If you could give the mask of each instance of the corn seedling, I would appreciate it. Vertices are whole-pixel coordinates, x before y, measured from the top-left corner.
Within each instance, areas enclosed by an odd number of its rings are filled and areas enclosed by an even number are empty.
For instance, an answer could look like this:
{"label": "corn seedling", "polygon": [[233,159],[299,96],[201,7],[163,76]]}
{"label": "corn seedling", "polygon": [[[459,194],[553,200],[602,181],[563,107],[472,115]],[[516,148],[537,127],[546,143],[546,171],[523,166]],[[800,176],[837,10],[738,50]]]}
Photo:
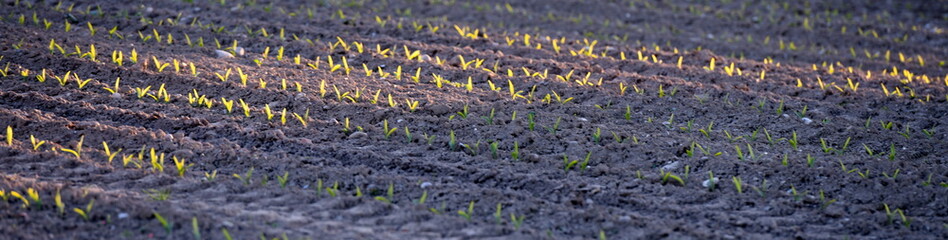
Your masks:
{"label": "corn seedling", "polygon": [[242,99],[238,99],[241,107],[243,110],[245,117],[251,117],[250,113],[250,109],[248,105]]}
{"label": "corn seedling", "polygon": [[788,140],[788,142],[794,150],[798,150],[798,146],[799,142],[798,143],[797,135],[795,131],[794,132],[793,130],[791,139]]}
{"label": "corn seedling", "polygon": [[514,162],[515,161],[519,161],[520,159],[519,143],[516,141],[515,140],[513,149],[511,152],[511,156]]}
{"label": "corn seedling", "polygon": [[166,230],[167,234],[171,235],[173,228],[173,224],[167,220],[157,212],[153,212],[154,217],[158,220],[162,227]]}
{"label": "corn seedling", "polygon": [[91,211],[94,205],[95,200],[91,199],[89,203],[87,204],[85,209],[75,208],[73,208],[73,211],[77,213],[81,217],[88,222],[91,218]]}
{"label": "corn seedling", "polygon": [[514,213],[510,213],[510,218],[515,230],[520,228],[522,225],[525,219],[525,215],[516,216]]}
{"label": "corn seedling", "polygon": [[486,121],[486,125],[493,125],[494,123],[495,113],[495,109],[492,108],[489,115],[487,116],[485,116],[481,117]]}
{"label": "corn seedling", "polygon": [[751,187],[754,191],[758,193],[758,195],[762,197],[766,197],[766,191],[768,187],[768,184],[766,179],[764,179],[760,187],[752,186]]}
{"label": "corn seedling", "polygon": [[558,117],[551,127],[546,127],[549,133],[555,135],[559,127],[559,125],[562,119],[562,117]]}
{"label": "corn seedling", "polygon": [[899,174],[900,173],[900,169],[896,169],[893,173],[894,174],[889,175],[888,173],[884,173],[884,171],[882,174],[884,177],[889,178],[895,180]]}
{"label": "corn seedling", "polygon": [[289,174],[290,173],[286,172],[281,176],[277,176],[277,179],[279,184],[281,188],[285,188],[288,182],[289,178]]}
{"label": "corn seedling", "polygon": [[893,144],[890,145],[890,150],[887,156],[887,157],[890,161],[894,161],[896,156],[896,149],[893,142]]}
{"label": "corn seedling", "polygon": [[467,220],[470,221],[474,213],[473,214],[474,206],[474,201],[471,201],[468,206],[466,211],[462,210],[458,210],[458,214],[463,217]]}
{"label": "corn seedling", "polygon": [[473,144],[460,144],[463,146],[467,149],[472,156],[474,156],[478,155],[479,151],[479,145],[481,144],[481,140],[479,140]]}
{"label": "corn seedling", "polygon": [[449,143],[448,143],[450,151],[456,151],[459,144],[458,143],[456,139],[454,131],[452,129],[449,134]]}
{"label": "corn seedling", "polygon": [[662,177],[662,184],[667,184],[669,180],[675,180],[681,186],[685,186],[685,182],[684,181],[681,177],[670,172],[665,172],[664,169],[660,169],[660,173]]}
{"label": "corn seedling", "polygon": [[530,112],[527,117],[528,121],[528,129],[531,131],[533,131],[535,127],[535,119],[536,113],[534,112]]}
{"label": "corn seedling", "polygon": [[[390,128],[388,123],[387,120],[383,120],[383,131],[385,138],[385,139],[389,139],[390,137],[398,128]],[[453,137],[453,134],[452,135]]]}
{"label": "corn seedling", "polygon": [[[84,138],[84,136],[85,135],[81,136],[79,141],[76,145],[76,147],[72,149],[60,148],[60,151],[67,152],[73,154],[78,159],[76,160],[81,159],[82,145]],[[12,132],[8,126],[8,129],[8,143],[12,145],[12,140],[9,140],[10,139],[12,139]]]}
{"label": "corn seedling", "polygon": [[819,196],[820,194],[821,209],[826,209],[828,206],[837,201],[837,199],[828,199],[825,195],[823,191],[821,189]]}
{"label": "corn seedling", "polygon": [[169,199],[170,198],[171,190],[169,189],[160,190],[156,189],[147,189],[142,191],[152,199],[152,200],[159,201],[165,201]]}
{"label": "corn seedling", "polygon": [[113,160],[122,150],[123,149],[120,149],[116,152],[112,152],[108,145],[105,141],[103,141],[103,145],[104,151],[106,155],[108,164],[111,166],[111,164]]}
{"label": "corn seedling", "polygon": [[178,176],[183,177],[185,173],[189,167],[193,166],[193,164],[186,164],[186,163],[185,159],[178,159],[177,156],[172,156],[172,158],[174,162]]}
{"label": "corn seedling", "polygon": [[235,174],[231,175],[240,180],[245,184],[243,185],[250,185],[252,180],[252,176],[254,168],[252,167],[250,167],[247,172],[243,175],[238,174],[234,173]]}
{"label": "corn seedling", "polygon": [[[12,126],[8,126],[6,129],[6,142],[8,146],[12,146],[13,144],[14,135],[13,134],[13,130]],[[34,150],[39,147],[35,144],[35,140],[34,143]]]}
{"label": "corn seedling", "polygon": [[735,176],[733,177],[732,178],[732,182],[733,182],[738,193],[741,194],[743,193],[743,188],[742,181],[740,177]]}
{"label": "corn seedling", "polygon": [[40,140],[36,139],[32,134],[30,137],[31,144],[34,151],[37,151],[42,145],[46,143],[46,141],[44,140]]}
{"label": "corn seedling", "polygon": [[209,181],[213,181],[216,179],[218,171],[215,169],[214,171],[210,172],[204,172],[205,178],[205,180]]}

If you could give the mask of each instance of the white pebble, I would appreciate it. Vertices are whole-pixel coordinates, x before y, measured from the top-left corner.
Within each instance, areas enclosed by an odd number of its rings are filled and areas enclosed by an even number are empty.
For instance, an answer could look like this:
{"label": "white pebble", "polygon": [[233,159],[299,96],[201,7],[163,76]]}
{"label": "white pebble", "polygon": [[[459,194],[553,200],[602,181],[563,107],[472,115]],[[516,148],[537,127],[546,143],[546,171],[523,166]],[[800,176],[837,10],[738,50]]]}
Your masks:
{"label": "white pebble", "polygon": [[709,179],[702,182],[702,186],[706,188],[710,188],[712,185],[716,185],[719,181],[719,179],[717,178],[711,178],[713,179]]}
{"label": "white pebble", "polygon": [[812,123],[814,121],[808,118],[802,118],[801,120],[807,125]]}
{"label": "white pebble", "polygon": [[234,56],[230,53],[225,51],[219,50],[215,50],[215,54],[217,58],[234,58]]}

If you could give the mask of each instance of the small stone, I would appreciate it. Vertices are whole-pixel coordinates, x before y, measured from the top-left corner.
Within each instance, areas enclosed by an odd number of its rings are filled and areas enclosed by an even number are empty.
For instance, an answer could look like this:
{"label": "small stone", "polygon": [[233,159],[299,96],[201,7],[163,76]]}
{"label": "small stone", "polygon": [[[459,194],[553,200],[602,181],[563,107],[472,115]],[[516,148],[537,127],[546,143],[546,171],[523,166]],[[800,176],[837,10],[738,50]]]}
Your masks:
{"label": "small stone", "polygon": [[426,55],[421,55],[420,58],[422,61],[430,61],[432,58],[428,55],[424,54]]}
{"label": "small stone", "polygon": [[234,58],[234,57],[231,53],[221,50],[215,50],[215,56],[218,58]]}
{"label": "small stone", "polygon": [[588,122],[589,120],[587,118],[579,117],[578,119],[579,121]]}
{"label": "small stone", "polygon": [[171,153],[170,155],[177,157],[179,159],[185,159],[189,160],[193,158],[195,154],[191,150],[187,149],[180,149]]}
{"label": "small stone", "polygon": [[620,216],[618,219],[619,222],[627,223],[632,221],[630,220],[632,220],[630,216]]}
{"label": "small stone", "polygon": [[112,93],[110,96],[111,98],[116,99],[120,99],[124,96],[120,93]]}
{"label": "small stone", "polygon": [[706,188],[710,188],[713,185],[717,185],[717,184],[719,181],[719,179],[715,177],[716,178],[709,179],[702,182],[702,186]]}
{"label": "small stone", "polygon": [[124,219],[129,217],[129,214],[127,213],[121,212],[123,213],[119,213],[117,217],[119,218],[117,219]]}
{"label": "small stone", "polygon": [[813,121],[813,120],[803,117],[805,118],[800,119],[804,122],[803,123],[807,125],[812,123]]}
{"label": "small stone", "polygon": [[526,160],[528,162],[539,162],[541,158],[540,157],[538,154],[534,154],[532,153],[527,155]]}
{"label": "small stone", "polygon": [[245,49],[242,47],[236,47],[235,49],[235,53],[239,56],[243,56],[245,53]]}
{"label": "small stone", "polygon": [[425,189],[433,185],[432,183],[428,182],[424,182],[420,184],[420,187],[423,189]]}
{"label": "small stone", "polygon": [[366,133],[359,131],[353,133],[348,136],[349,139],[359,139],[368,137],[368,135]]}
{"label": "small stone", "polygon": [[665,172],[669,172],[677,169],[680,167],[681,163],[677,161],[674,161],[663,166],[662,168]]}

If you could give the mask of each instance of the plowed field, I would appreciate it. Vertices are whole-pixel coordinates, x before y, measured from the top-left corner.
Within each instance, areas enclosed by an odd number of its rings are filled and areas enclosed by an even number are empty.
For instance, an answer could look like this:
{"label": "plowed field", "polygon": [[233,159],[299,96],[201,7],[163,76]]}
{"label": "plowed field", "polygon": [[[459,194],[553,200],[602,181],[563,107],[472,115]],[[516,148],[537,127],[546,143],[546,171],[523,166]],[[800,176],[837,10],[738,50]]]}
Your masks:
{"label": "plowed field", "polygon": [[467,0],[177,1],[46,1],[4,0],[0,2],[0,198],[0,238],[13,239],[603,239],[947,239],[948,232],[948,4],[944,1],[691,1]]}

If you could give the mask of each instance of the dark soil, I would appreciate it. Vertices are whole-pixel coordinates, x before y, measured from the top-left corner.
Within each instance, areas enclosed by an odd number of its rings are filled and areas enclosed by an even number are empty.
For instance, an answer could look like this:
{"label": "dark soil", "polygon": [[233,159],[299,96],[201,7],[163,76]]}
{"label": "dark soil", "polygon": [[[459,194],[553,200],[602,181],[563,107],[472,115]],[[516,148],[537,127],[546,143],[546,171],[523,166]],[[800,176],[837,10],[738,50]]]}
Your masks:
{"label": "dark soil", "polygon": [[[948,239],[948,99],[948,5],[943,1],[649,1],[483,1],[429,0],[399,1],[162,1],[3,1],[0,5],[0,127],[4,134],[0,147],[0,239],[254,239],[258,238],[323,239],[594,239]],[[218,57],[215,49],[235,53],[234,43],[246,52],[230,59]],[[344,57],[352,70],[330,70],[328,57],[341,66]],[[210,107],[189,102],[189,97],[204,96],[213,101]],[[180,175],[174,161],[183,159],[188,167]],[[114,50],[124,54],[121,66],[112,60]],[[12,144],[6,144],[6,126],[13,130]],[[236,102],[229,113],[222,98]],[[115,94],[110,91],[118,77],[122,80]],[[739,68],[742,74],[726,72],[729,66]],[[472,33],[462,37],[455,26]],[[245,117],[240,100],[250,107]],[[93,44],[98,56],[87,54]]]}

